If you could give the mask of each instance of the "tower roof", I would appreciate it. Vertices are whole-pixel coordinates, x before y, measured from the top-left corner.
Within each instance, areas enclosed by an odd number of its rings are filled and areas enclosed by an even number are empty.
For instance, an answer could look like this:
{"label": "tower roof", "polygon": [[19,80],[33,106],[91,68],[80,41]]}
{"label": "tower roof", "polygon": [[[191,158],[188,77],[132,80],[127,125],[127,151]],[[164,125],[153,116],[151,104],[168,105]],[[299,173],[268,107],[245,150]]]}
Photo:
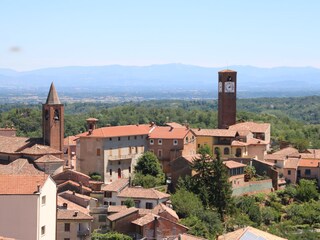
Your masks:
{"label": "tower roof", "polygon": [[57,92],[54,86],[53,81],[50,87],[50,88],[46,102],[46,104],[61,104],[61,103],[58,96]]}
{"label": "tower roof", "polygon": [[224,70],[219,71],[219,73],[228,72],[236,72],[236,71],[228,69],[224,69]]}

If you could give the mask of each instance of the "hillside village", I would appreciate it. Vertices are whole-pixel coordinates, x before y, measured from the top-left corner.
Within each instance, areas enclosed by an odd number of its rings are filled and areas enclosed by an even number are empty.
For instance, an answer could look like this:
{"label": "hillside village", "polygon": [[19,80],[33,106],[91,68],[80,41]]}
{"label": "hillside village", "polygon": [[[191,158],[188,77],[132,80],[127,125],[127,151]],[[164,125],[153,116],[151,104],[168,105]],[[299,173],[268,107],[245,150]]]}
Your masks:
{"label": "hillside village", "polygon": [[[228,173],[228,178],[232,191],[232,196],[245,196],[261,193],[268,194],[278,190],[285,189],[288,184],[296,184],[302,179],[315,179],[320,185],[320,149],[308,149],[302,152],[288,145],[277,151],[271,150],[271,125],[268,123],[236,121],[237,81],[237,72],[230,70],[223,70],[218,73],[218,129],[191,128],[187,123],[168,122],[161,127],[154,123],[118,126],[96,127],[99,119],[87,118],[87,131],[73,136],[64,136],[64,107],[52,82],[46,102],[42,105],[42,137],[36,138],[17,137],[15,128],[0,128],[0,236],[4,239],[90,239],[93,232],[105,233],[110,232],[118,232],[129,236],[134,239],[204,239],[189,233],[189,227],[182,224],[171,200],[171,195],[178,187],[180,179],[197,174],[192,167],[195,160],[200,157],[199,151],[205,148],[209,149],[212,162],[219,154]],[[161,188],[146,188],[133,185],[135,169],[139,160],[146,152],[153,153],[157,158],[165,175],[166,186]],[[285,239],[252,227],[240,227],[234,231],[217,236],[217,239],[249,239],[250,235],[256,239]],[[247,165],[255,169],[255,177],[249,179],[246,171]]]}

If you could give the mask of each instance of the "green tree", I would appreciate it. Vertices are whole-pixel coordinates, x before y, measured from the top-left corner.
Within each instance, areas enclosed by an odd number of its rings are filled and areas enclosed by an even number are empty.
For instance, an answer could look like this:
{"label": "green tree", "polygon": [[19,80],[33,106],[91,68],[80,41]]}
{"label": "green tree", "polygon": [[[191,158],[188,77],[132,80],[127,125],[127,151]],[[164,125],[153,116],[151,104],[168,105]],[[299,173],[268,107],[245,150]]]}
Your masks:
{"label": "green tree", "polygon": [[212,156],[212,151],[208,145],[206,144],[204,145],[203,145],[198,149],[198,153],[203,155],[208,154],[206,155]]}
{"label": "green tree", "polygon": [[181,223],[189,228],[188,233],[189,233],[196,236],[202,237],[208,239],[209,237],[209,230],[205,223],[195,216],[190,216],[181,220]]}
{"label": "green tree", "polygon": [[147,152],[146,152],[141,156],[139,158],[135,167],[135,171],[144,175],[150,175],[156,177],[162,174],[163,174],[163,172],[160,164],[155,154],[149,151]]}
{"label": "green tree", "polygon": [[319,198],[319,194],[317,190],[316,182],[312,180],[301,179],[299,182],[299,184],[296,189],[296,198],[301,201],[305,201],[303,202],[309,201],[312,199],[317,199]]}
{"label": "green tree", "polygon": [[190,192],[183,188],[176,190],[176,192],[171,197],[172,204],[174,209],[180,217],[185,218],[193,215],[197,215],[199,211],[200,212],[204,211],[202,203],[198,196],[191,192]]}
{"label": "green tree", "polygon": [[124,205],[128,207],[128,208],[136,206],[135,205],[135,203],[133,199],[131,198],[129,198],[124,201]]}
{"label": "green tree", "polygon": [[245,178],[246,180],[250,180],[251,179],[255,176],[256,172],[255,167],[250,165],[248,165],[244,168]]}
{"label": "green tree", "polygon": [[133,239],[129,236],[116,232],[109,232],[104,234],[95,232],[93,232],[91,236],[91,239],[94,240],[131,240]]}

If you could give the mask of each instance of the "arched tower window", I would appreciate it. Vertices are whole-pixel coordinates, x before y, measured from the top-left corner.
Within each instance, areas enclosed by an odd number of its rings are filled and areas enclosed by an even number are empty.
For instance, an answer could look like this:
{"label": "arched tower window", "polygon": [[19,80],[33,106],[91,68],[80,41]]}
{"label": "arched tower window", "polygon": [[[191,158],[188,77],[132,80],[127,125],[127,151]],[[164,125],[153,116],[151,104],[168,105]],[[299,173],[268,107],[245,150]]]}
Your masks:
{"label": "arched tower window", "polygon": [[45,120],[48,120],[49,118],[49,111],[47,110],[45,110]]}
{"label": "arched tower window", "polygon": [[118,178],[121,178],[121,170],[122,169],[118,168]]}
{"label": "arched tower window", "polygon": [[55,121],[59,121],[60,119],[59,110],[57,109],[55,109],[54,114],[54,119]]}

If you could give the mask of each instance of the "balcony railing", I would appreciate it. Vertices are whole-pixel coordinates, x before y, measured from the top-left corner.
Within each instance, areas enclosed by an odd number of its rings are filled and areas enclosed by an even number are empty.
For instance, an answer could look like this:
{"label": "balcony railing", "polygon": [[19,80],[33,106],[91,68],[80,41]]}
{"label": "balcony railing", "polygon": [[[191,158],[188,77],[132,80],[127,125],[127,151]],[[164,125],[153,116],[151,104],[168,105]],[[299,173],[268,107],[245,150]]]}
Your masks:
{"label": "balcony railing", "polygon": [[108,160],[132,160],[132,158],[137,154],[130,154],[126,155],[122,155],[112,156],[108,156]]}

